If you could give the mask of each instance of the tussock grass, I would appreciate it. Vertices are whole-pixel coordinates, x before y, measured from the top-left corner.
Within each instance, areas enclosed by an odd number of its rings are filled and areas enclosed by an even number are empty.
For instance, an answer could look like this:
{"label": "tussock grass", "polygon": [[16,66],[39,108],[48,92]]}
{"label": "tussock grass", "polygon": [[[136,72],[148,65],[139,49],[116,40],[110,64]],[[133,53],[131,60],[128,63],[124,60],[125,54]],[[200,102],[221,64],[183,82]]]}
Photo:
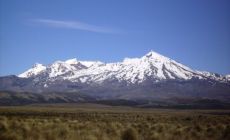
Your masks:
{"label": "tussock grass", "polygon": [[94,110],[88,111],[69,111],[62,108],[62,110],[38,110],[34,109],[24,110],[16,109],[11,111],[7,108],[0,108],[0,140],[186,140],[230,140],[230,115],[227,114],[221,115],[210,114],[206,111],[158,111],[130,111],[126,112],[122,111],[98,111]]}

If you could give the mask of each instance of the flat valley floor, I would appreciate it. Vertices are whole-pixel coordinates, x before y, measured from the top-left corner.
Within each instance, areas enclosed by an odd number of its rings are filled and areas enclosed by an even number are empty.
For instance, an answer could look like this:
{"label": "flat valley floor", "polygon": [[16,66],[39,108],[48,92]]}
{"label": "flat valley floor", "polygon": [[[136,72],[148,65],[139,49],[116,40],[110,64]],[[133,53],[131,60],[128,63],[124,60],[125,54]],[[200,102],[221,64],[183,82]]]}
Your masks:
{"label": "flat valley floor", "polygon": [[110,106],[95,104],[33,104],[35,105],[17,106],[0,106],[0,140],[230,140],[230,110],[189,110],[167,109],[148,109],[127,107],[115,106]]}

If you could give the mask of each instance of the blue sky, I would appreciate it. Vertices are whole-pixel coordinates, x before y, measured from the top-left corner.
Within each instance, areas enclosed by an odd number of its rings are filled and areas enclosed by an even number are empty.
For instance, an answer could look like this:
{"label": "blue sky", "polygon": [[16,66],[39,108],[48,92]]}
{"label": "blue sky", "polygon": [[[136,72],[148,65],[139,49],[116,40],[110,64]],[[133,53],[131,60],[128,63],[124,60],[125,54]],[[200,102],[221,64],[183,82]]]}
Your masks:
{"label": "blue sky", "polygon": [[36,62],[45,64],[49,64],[57,60],[65,60],[71,58],[76,58],[80,60],[98,60],[108,62],[122,61],[124,57],[141,57],[151,50],[155,51],[169,57],[194,69],[203,70],[224,74],[230,73],[230,0],[0,0],[0,75],[19,74],[32,66]]}

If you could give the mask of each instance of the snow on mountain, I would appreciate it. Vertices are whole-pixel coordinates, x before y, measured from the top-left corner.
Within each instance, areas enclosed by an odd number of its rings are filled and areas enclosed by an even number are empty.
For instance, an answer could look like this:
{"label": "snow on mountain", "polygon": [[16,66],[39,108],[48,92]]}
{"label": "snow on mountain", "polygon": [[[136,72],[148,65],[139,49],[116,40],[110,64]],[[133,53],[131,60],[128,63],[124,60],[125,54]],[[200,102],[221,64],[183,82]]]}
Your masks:
{"label": "snow on mountain", "polygon": [[230,82],[230,74],[229,74],[225,76],[228,82],[229,80]]}
{"label": "snow on mountain", "polygon": [[159,54],[153,51],[151,51],[144,56],[140,58],[125,58],[122,62],[112,63],[103,63],[99,61],[79,61],[75,58],[64,61],[57,61],[52,64],[47,66],[43,66],[42,64],[37,64],[33,67],[25,72],[18,76],[24,78],[40,76],[42,74],[48,75],[47,79],[52,78],[53,81],[55,78],[60,79],[68,80],[74,82],[88,83],[86,82],[95,83],[101,83],[109,79],[114,79],[120,81],[125,81],[128,83],[141,83],[146,80],[150,78],[154,81],[157,81],[171,79],[188,80],[194,78],[202,79],[209,78],[215,80],[222,81],[223,76],[215,74],[193,70],[188,67],[181,64],[169,58]]}
{"label": "snow on mountain", "polygon": [[72,65],[76,65],[75,64],[71,64],[64,62],[61,61],[57,61],[55,62],[48,67],[50,68],[48,68],[50,72],[49,73],[49,77],[54,77],[64,74],[69,71],[73,71],[77,69]]}
{"label": "snow on mountain", "polygon": [[99,61],[81,61],[79,62],[87,67],[96,66],[102,65],[105,64]]}
{"label": "snow on mountain", "polygon": [[43,64],[36,63],[32,68],[19,75],[18,76],[18,77],[27,78],[32,76],[36,76],[37,75],[43,71],[47,70],[46,69],[46,66],[42,65]]}
{"label": "snow on mountain", "polygon": [[79,61],[78,62],[76,58],[74,58],[72,59],[67,60],[64,62],[71,65],[72,64],[77,64]]}
{"label": "snow on mountain", "polygon": [[226,79],[225,76],[215,73],[213,73],[205,71],[201,71],[198,73],[200,73],[206,77],[214,80],[220,81],[224,81]]}

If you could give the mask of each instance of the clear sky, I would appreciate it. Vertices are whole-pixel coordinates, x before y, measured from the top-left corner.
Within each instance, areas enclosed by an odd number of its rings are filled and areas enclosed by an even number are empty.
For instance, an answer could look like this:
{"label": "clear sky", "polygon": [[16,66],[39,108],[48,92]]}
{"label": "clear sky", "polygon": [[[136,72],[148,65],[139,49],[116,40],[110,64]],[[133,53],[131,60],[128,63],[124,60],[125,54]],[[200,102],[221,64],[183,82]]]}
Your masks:
{"label": "clear sky", "polygon": [[152,50],[171,58],[194,69],[203,70],[224,74],[230,73],[230,0],[0,0],[0,75],[19,74],[32,66],[36,62],[45,64],[49,64],[57,60],[64,60],[72,58],[76,58],[80,60],[99,60],[105,62],[111,62],[122,61],[124,57],[140,57]]}

